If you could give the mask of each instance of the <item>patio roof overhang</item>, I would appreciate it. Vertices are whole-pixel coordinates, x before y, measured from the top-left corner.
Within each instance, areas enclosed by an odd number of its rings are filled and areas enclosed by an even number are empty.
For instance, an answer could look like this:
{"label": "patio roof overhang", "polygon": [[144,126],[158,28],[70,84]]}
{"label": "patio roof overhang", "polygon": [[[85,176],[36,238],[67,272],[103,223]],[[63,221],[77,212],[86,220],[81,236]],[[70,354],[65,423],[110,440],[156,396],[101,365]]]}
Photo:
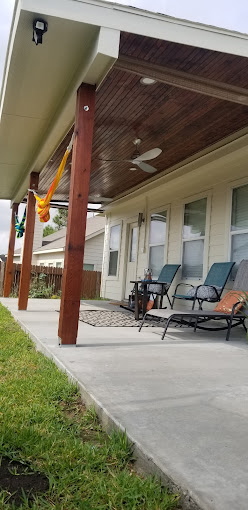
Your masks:
{"label": "patio roof overhang", "polygon": [[[130,172],[128,162],[134,149],[133,140],[137,137],[142,139],[141,153],[158,146],[164,151],[154,162],[158,171],[151,179],[156,179],[164,173],[171,173],[174,168],[190,158],[196,158],[204,151],[211,151],[216,144],[221,145],[248,132],[248,94],[246,88],[248,84],[248,36],[171,18],[161,15],[96,0],[73,1],[65,0],[25,0],[16,2],[1,93],[0,158],[1,197],[20,202],[26,194],[30,172],[40,172],[39,194],[45,194],[53,179],[73,128],[75,109],[76,90],[82,82],[97,85],[95,122],[90,189],[90,201],[97,202],[114,199],[149,181],[152,177],[141,170]],[[42,46],[36,46],[32,41],[32,23],[37,16],[49,22]],[[55,195],[54,200],[68,200],[70,177],[70,159]],[[141,76],[154,76],[156,83],[150,86],[141,85]]]}

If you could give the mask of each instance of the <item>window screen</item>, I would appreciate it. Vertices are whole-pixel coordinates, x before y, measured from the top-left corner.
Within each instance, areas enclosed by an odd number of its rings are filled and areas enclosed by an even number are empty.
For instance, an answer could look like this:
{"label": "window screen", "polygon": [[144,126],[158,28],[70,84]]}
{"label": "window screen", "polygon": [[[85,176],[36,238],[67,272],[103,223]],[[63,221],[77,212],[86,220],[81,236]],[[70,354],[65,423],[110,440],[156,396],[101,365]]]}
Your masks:
{"label": "window screen", "polygon": [[159,275],[164,265],[165,250],[166,232],[166,227],[167,211],[151,214],[150,232],[149,241],[149,267],[152,271],[153,278],[157,278]]}
{"label": "window screen", "polygon": [[205,198],[186,204],[185,205],[184,214],[183,237],[183,246],[182,269],[182,275],[184,278],[201,279],[203,274],[204,244],[205,238],[206,218],[207,198]]}
{"label": "window screen", "polygon": [[109,270],[108,272],[109,276],[116,276],[117,274],[118,259],[120,242],[120,225],[116,225],[116,226],[111,227],[110,232],[109,254]]}

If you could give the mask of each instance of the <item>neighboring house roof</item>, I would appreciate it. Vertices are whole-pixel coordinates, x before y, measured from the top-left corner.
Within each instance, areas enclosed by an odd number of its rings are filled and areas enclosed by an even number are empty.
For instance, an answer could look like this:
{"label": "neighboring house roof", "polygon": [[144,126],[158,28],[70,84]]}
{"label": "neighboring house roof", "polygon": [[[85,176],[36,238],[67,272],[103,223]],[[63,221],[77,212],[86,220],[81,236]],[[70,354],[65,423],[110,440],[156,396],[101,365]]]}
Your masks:
{"label": "neighboring house roof", "polygon": [[[45,252],[58,251],[64,251],[65,246],[66,234],[66,226],[58,231],[50,235],[43,238],[42,245],[34,251],[34,254],[37,254]],[[100,234],[104,233],[105,227],[105,217],[99,215],[87,219],[86,230],[86,235],[85,239],[86,241]]]}

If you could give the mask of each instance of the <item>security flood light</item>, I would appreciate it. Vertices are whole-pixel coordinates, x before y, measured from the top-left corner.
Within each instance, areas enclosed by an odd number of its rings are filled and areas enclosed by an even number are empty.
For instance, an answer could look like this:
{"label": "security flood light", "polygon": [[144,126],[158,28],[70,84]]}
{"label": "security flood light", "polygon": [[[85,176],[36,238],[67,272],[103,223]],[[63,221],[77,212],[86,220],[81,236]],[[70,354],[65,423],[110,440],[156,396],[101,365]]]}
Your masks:
{"label": "security flood light", "polygon": [[48,23],[42,19],[35,19],[33,22],[33,37],[32,41],[35,42],[36,45],[41,44],[42,44],[43,35],[46,31],[47,33]]}

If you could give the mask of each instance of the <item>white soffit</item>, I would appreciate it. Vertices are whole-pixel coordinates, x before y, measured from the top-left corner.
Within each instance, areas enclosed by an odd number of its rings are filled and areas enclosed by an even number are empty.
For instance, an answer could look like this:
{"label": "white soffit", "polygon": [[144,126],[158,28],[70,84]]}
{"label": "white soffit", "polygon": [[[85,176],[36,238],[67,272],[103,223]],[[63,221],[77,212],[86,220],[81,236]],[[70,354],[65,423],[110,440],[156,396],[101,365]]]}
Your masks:
{"label": "white soffit", "polygon": [[[83,82],[98,86],[110,69],[118,56],[120,35],[118,31],[52,16],[22,10],[17,15],[18,21],[13,46],[8,45],[12,56],[6,55],[10,66],[5,66],[6,76],[5,83],[7,88],[2,87],[2,113],[0,127],[0,198],[6,198],[19,202],[27,192],[30,171],[40,171],[74,122],[76,92],[79,85]],[[44,17],[48,24],[48,31],[44,35],[42,45],[36,46],[32,41],[32,29],[33,19],[38,16]]]}

